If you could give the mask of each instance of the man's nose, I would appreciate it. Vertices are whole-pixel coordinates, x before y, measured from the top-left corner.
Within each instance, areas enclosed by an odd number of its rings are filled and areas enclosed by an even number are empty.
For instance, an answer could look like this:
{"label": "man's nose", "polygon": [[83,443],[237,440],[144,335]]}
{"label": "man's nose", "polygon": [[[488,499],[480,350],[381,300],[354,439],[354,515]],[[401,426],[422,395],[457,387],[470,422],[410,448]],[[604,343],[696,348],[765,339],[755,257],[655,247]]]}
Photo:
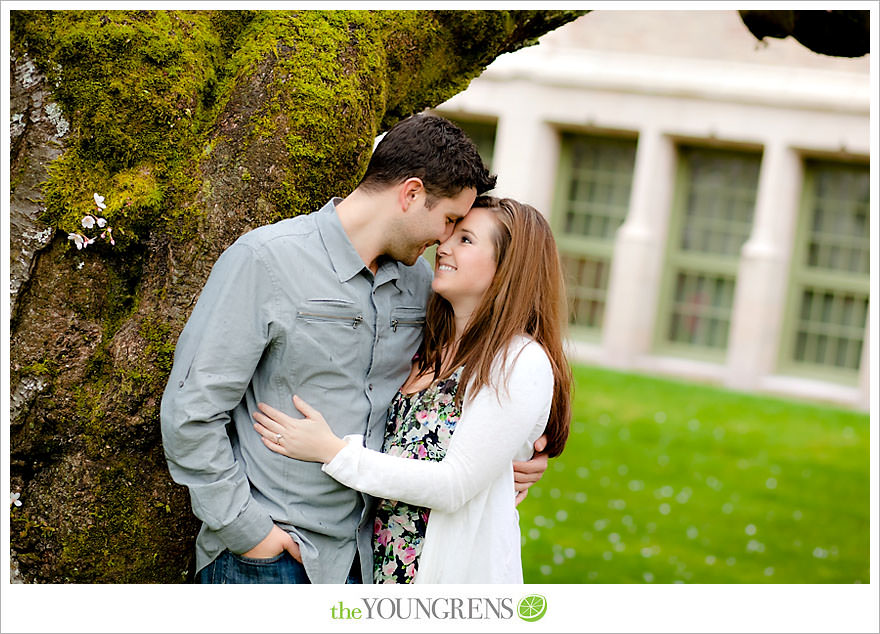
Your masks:
{"label": "man's nose", "polygon": [[455,227],[454,223],[448,223],[444,230],[444,231],[439,241],[441,244],[446,242],[451,236],[453,232]]}

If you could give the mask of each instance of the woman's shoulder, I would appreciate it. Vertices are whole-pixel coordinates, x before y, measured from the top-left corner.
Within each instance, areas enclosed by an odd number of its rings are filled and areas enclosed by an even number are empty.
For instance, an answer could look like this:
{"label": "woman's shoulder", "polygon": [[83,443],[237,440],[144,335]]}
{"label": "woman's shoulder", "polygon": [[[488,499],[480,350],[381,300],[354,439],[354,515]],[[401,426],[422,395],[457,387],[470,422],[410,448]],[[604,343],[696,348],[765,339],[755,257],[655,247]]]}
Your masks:
{"label": "woman's shoulder", "polygon": [[528,335],[515,335],[508,344],[506,351],[506,360],[505,364],[509,370],[519,370],[537,371],[546,370],[552,372],[552,368],[549,356],[541,344]]}
{"label": "woman's shoulder", "polygon": [[508,351],[523,354],[533,358],[538,358],[542,357],[549,358],[543,346],[529,335],[521,334],[513,337],[508,345]]}

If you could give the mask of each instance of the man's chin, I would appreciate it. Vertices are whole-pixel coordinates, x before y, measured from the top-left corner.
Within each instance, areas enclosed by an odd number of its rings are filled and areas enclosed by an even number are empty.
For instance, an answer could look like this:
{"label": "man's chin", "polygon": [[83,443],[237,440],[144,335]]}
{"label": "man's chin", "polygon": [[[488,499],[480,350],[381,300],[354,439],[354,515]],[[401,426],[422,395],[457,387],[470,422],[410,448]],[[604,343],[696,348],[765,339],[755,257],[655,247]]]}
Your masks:
{"label": "man's chin", "polygon": [[408,254],[406,258],[402,258],[400,261],[406,265],[410,266],[414,265],[426,250],[427,248],[426,246],[422,246],[418,251]]}

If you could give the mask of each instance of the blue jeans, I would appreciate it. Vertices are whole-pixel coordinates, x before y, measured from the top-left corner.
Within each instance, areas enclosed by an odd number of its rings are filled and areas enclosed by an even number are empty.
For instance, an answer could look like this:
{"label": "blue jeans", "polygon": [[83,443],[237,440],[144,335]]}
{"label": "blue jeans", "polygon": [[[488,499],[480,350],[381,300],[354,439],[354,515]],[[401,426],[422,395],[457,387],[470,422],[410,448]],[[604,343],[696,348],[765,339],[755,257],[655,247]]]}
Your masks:
{"label": "blue jeans", "polygon": [[[303,565],[292,557],[287,551],[268,559],[254,559],[235,554],[225,549],[214,561],[197,573],[196,580],[199,584],[309,584],[310,581]],[[359,559],[356,555],[353,565],[346,581],[347,584],[362,584]]]}

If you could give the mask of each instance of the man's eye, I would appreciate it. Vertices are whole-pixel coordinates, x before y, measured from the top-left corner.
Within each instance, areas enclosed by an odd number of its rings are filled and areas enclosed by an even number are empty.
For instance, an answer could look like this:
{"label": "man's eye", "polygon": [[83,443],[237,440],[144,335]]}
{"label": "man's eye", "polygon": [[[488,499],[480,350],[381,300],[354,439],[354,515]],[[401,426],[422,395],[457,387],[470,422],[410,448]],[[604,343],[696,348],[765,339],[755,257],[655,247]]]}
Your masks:
{"label": "man's eye", "polygon": [[462,236],[461,240],[463,243],[467,243],[469,244],[471,243],[470,239],[466,236]]}

